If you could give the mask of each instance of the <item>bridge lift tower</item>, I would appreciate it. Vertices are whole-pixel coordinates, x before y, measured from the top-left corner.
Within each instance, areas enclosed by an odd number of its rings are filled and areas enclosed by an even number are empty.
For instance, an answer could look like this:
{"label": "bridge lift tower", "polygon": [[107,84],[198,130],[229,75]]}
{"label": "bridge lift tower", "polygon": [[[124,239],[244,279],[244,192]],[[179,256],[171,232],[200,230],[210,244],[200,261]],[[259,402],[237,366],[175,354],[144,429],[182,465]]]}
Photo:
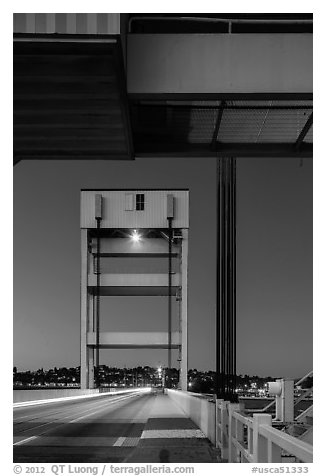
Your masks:
{"label": "bridge lift tower", "polygon": [[[179,349],[180,373],[179,388],[187,391],[187,280],[188,258],[189,190],[81,190],[81,197],[81,369],[80,373],[81,389],[94,388],[94,366],[99,366],[99,349],[110,349],[151,348],[168,350],[168,369],[172,366],[172,349]],[[100,304],[102,296],[168,296],[168,323],[166,332],[101,332]],[[147,273],[102,273],[104,260],[116,258],[139,258],[139,263],[148,258],[166,259],[168,264],[168,272],[159,274]],[[172,331],[172,306],[174,298],[178,303],[178,331]]]}

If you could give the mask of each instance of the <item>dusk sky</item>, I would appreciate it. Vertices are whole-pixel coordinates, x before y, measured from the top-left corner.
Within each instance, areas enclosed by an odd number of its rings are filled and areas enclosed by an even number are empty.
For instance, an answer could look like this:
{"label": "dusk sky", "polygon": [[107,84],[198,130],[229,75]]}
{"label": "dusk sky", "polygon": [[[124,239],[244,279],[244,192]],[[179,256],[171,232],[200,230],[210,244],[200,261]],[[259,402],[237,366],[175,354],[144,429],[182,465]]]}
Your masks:
{"label": "dusk sky", "polygon": [[[132,161],[21,161],[14,169],[14,361],[19,370],[79,365],[80,317],[80,188],[190,188],[189,271],[189,367],[201,370],[215,370],[215,320],[216,158],[179,159],[149,158]],[[267,376],[300,377],[312,368],[312,159],[276,159],[253,159],[239,158],[237,162],[237,372]],[[110,297],[102,306],[101,319],[106,330],[165,330],[167,325],[167,298],[114,298]],[[101,350],[101,363],[113,366],[126,366],[167,364],[167,351],[141,350]]]}

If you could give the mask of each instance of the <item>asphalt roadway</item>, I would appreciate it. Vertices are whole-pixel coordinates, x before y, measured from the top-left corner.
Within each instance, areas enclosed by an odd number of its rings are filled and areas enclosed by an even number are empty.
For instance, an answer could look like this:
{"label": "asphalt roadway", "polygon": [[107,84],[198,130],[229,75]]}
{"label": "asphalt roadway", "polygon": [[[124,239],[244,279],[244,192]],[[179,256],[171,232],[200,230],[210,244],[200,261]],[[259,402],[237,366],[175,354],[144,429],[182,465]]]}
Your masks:
{"label": "asphalt roadway", "polygon": [[[212,453],[210,443],[191,420],[177,408],[173,407],[173,403],[168,396],[149,393],[133,393],[129,394],[112,395],[104,394],[99,397],[14,408],[13,463],[96,463],[109,462],[113,463],[151,461],[162,461],[199,462],[218,462]],[[179,442],[180,451],[175,450]],[[175,428],[171,432],[168,428]]]}
{"label": "asphalt roadway", "polygon": [[152,394],[139,394],[116,395],[102,396],[101,397],[24,407],[14,409],[14,462],[36,463],[41,462],[122,462],[138,442],[147,419],[149,408],[153,399]]}

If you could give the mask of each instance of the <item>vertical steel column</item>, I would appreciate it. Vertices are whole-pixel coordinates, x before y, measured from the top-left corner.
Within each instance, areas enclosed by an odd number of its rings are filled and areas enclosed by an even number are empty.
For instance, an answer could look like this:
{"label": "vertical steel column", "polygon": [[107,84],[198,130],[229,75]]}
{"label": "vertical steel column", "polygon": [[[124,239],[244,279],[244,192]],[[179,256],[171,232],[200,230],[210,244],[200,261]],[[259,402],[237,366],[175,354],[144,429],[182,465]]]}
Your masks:
{"label": "vertical steel column", "polygon": [[237,396],[235,391],[236,369],[236,158],[217,158],[217,238],[216,313],[216,391],[217,397],[232,401],[237,401]]}
{"label": "vertical steel column", "polygon": [[217,169],[216,174],[217,182],[216,191],[217,189],[216,204],[216,210],[217,214],[216,219],[216,338],[215,342],[216,352],[216,365],[215,388],[215,392],[217,396],[221,395],[221,376],[220,372],[221,364],[221,348],[220,344],[221,338],[220,313],[221,297],[221,278],[220,274],[221,264],[221,238],[219,230],[220,230],[220,211],[221,189],[221,181],[220,177],[221,171],[221,163],[219,159],[217,159]]}
{"label": "vertical steel column", "polygon": [[231,178],[232,198],[232,261],[232,289],[233,293],[232,298],[232,337],[233,335],[232,360],[233,365],[232,368],[232,376],[233,380],[232,385],[232,391],[233,395],[236,395],[236,275],[237,277],[236,270],[236,211],[237,213],[236,204],[236,160],[235,157],[232,161],[232,174]]}
{"label": "vertical steel column", "polygon": [[[87,345],[87,349],[88,373],[88,384],[87,388],[92,389],[94,388],[94,358],[95,350],[93,346]],[[87,328],[88,332],[95,332],[94,313],[95,306],[94,304],[95,298],[94,294],[89,292],[88,295],[88,299],[89,303],[88,308],[88,321]]]}
{"label": "vertical steel column", "polygon": [[168,255],[168,387],[170,387],[170,383],[172,362],[172,303],[172,236],[173,232],[172,225],[172,218],[168,216],[169,231],[168,242],[169,246]]}
{"label": "vertical steel column", "polygon": [[182,232],[181,255],[181,351],[180,374],[180,382],[181,390],[187,391],[188,387],[188,239],[189,235],[188,230],[184,229]]}
{"label": "vertical steel column", "polygon": [[100,386],[99,377],[99,357],[100,319],[100,275],[101,271],[100,266],[100,246],[101,234],[102,206],[102,194],[95,194],[95,210],[96,230],[96,234],[97,244],[95,266],[94,273],[96,273],[96,310],[95,308],[96,314],[95,318],[96,320],[96,346],[95,344],[96,352],[96,365],[97,371],[96,382],[98,387]]}
{"label": "vertical steel column", "polygon": [[81,229],[81,286],[80,291],[81,301],[80,336],[80,384],[82,389],[88,388],[88,379],[89,365],[87,353],[87,321],[89,301],[88,296],[88,282],[89,264],[88,241],[88,229]]}
{"label": "vertical steel column", "polygon": [[97,379],[96,386],[99,387],[99,367],[100,363],[99,354],[99,348],[100,326],[100,272],[101,274],[100,265],[100,234],[101,218],[96,217],[97,227],[97,238],[96,261],[96,317],[96,359],[97,375]]}

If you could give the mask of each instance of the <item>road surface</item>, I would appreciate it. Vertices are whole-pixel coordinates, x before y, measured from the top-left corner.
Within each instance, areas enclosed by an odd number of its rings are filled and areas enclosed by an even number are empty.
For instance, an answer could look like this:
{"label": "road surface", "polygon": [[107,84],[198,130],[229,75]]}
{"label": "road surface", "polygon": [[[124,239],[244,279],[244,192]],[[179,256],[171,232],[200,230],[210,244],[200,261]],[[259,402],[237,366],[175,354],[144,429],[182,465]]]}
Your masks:
{"label": "road surface", "polygon": [[124,461],[135,448],[138,443],[155,397],[151,394],[132,394],[111,396],[103,395],[102,397],[23,407],[14,409],[14,462],[35,463],[69,462],[74,463],[95,462],[99,463],[104,462],[118,463]]}

